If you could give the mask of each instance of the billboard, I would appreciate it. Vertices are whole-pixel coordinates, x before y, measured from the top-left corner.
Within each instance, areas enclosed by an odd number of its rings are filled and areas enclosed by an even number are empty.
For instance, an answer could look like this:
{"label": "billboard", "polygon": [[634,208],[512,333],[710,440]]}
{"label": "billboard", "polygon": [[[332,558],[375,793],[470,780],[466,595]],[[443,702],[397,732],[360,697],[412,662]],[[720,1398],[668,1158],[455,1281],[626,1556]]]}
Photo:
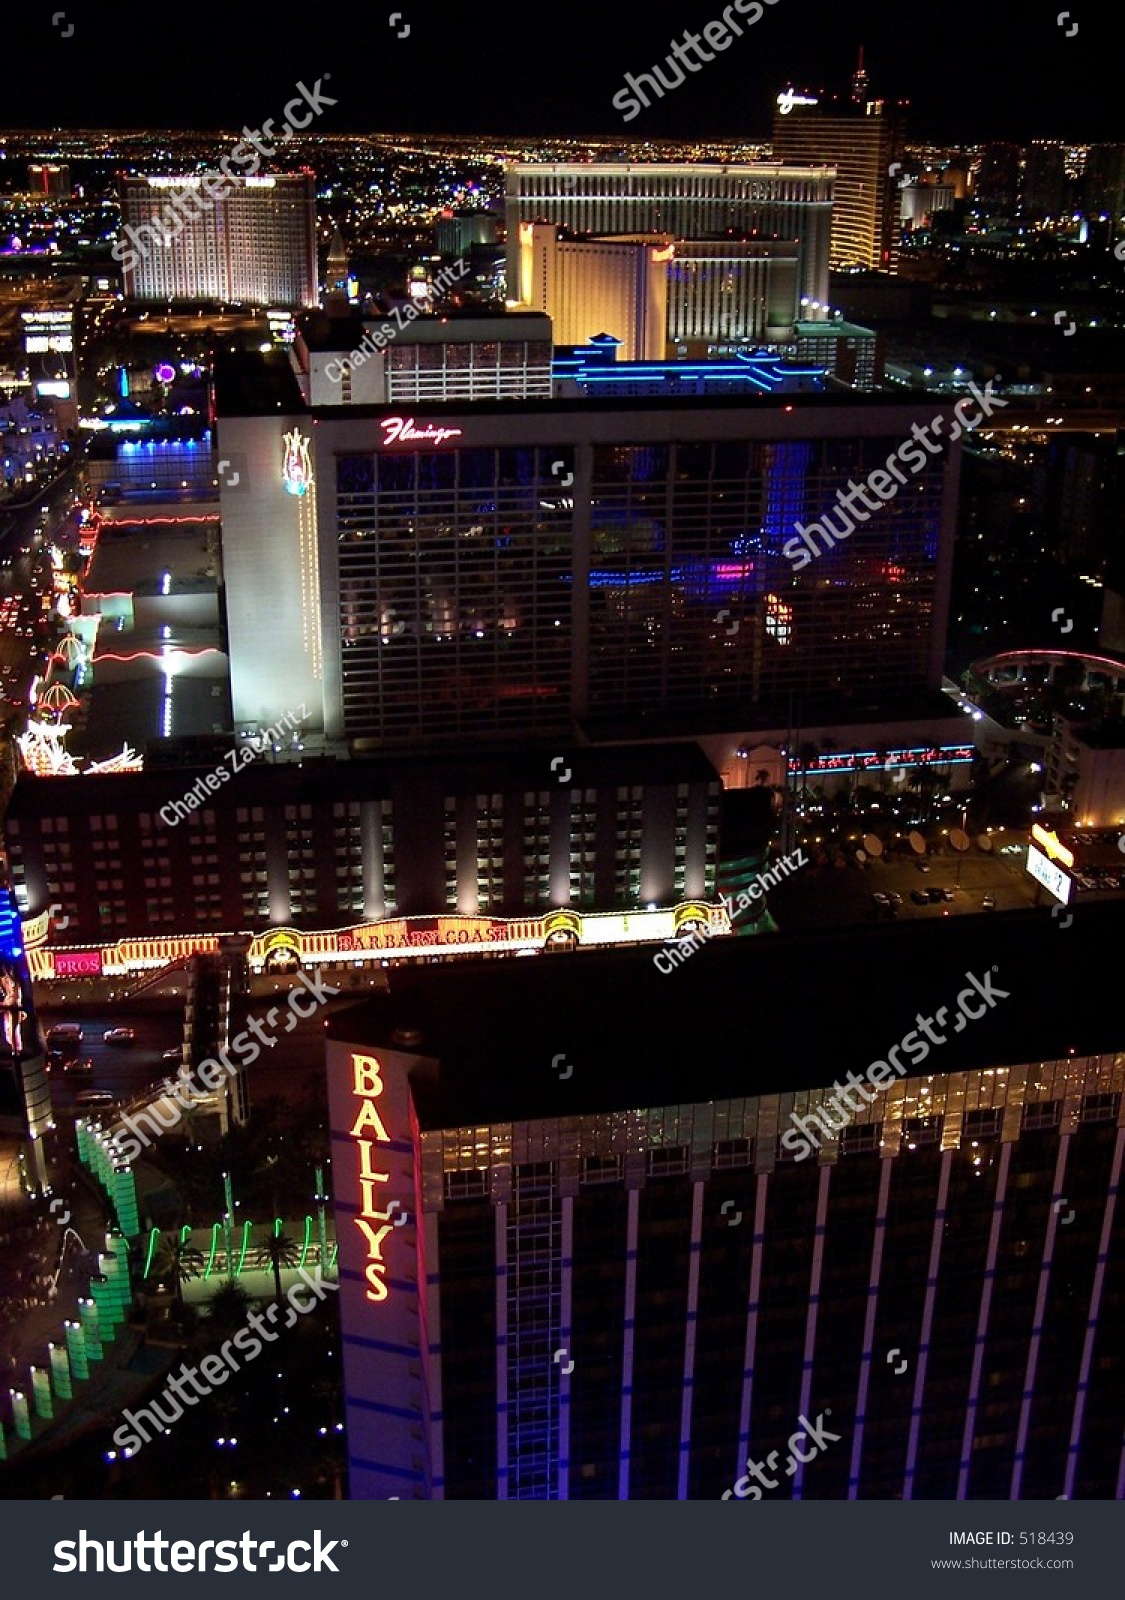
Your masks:
{"label": "billboard", "polygon": [[1028,845],[1027,872],[1062,904],[1069,903],[1072,887],[1072,881],[1066,873],[1033,845]]}

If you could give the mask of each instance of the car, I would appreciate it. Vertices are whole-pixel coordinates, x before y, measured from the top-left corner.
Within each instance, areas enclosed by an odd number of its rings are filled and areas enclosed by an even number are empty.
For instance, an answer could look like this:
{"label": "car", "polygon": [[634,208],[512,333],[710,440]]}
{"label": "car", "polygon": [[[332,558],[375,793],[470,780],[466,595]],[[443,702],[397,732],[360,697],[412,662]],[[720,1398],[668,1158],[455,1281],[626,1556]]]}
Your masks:
{"label": "car", "polygon": [[880,907],[885,907],[890,905],[890,901],[887,895],[881,892],[876,892],[871,895],[873,904]]}
{"label": "car", "polygon": [[942,897],[947,902],[953,902],[955,899],[955,891],[949,887],[942,888]]}
{"label": "car", "polygon": [[991,910],[995,909],[996,905],[995,895],[989,894],[982,899],[982,909]]}
{"label": "car", "polygon": [[918,860],[917,865],[918,871],[922,873],[929,873],[931,869],[929,863],[924,861]]}
{"label": "car", "polygon": [[113,1108],[116,1104],[115,1097],[107,1091],[101,1090],[85,1090],[76,1095],[75,1100],[76,1106],[91,1108]]}
{"label": "car", "polygon": [[897,892],[891,891],[888,895],[890,902],[897,907],[901,907],[903,903],[903,896]]}
{"label": "car", "polygon": [[929,902],[936,903],[944,899],[944,890],[938,887],[930,887],[926,892]]}
{"label": "car", "polygon": [[76,1057],[64,1063],[64,1075],[91,1076],[94,1069],[93,1059]]}
{"label": "car", "polygon": [[106,1030],[103,1036],[103,1042],[110,1045],[127,1046],[132,1045],[135,1041],[135,1030],[127,1027],[115,1027]]}
{"label": "car", "polygon": [[183,1058],[183,1050],[179,1047],[164,1050],[160,1059],[164,1062],[181,1062]]}
{"label": "car", "polygon": [[913,903],[920,906],[928,905],[929,901],[929,897],[925,891],[918,889],[910,890],[910,897]]}

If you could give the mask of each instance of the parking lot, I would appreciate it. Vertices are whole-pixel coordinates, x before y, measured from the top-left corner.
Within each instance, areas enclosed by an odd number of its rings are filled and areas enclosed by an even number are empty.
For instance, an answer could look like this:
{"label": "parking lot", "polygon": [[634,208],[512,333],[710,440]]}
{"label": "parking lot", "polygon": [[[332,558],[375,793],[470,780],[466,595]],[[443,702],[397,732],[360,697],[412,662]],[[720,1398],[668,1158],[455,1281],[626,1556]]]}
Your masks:
{"label": "parking lot", "polygon": [[[1045,895],[1024,870],[1026,847],[983,853],[975,846],[962,856],[947,848],[922,860],[900,854],[869,861],[862,868],[851,862],[843,868],[808,866],[780,883],[769,895],[770,911],[783,930],[870,922],[889,912],[873,903],[873,895],[898,896],[893,912],[898,919],[952,917],[991,914],[983,903],[991,896],[996,911],[1023,909],[1044,903]],[[952,898],[929,898],[929,890],[951,890]],[[926,903],[918,904],[913,895],[927,894]]]}

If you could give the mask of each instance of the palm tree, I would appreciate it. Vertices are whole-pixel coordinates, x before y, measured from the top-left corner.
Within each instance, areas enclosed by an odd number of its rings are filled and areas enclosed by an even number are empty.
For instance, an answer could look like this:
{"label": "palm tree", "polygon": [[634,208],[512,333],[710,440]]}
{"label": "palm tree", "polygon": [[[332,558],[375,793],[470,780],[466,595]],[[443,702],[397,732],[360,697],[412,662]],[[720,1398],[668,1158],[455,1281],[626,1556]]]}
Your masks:
{"label": "palm tree", "polygon": [[180,1230],[162,1234],[147,1277],[171,1278],[174,1285],[174,1299],[177,1313],[182,1316],[184,1309],[183,1286],[186,1281],[200,1277],[203,1269],[203,1254],[198,1250],[189,1246],[183,1241]]}
{"label": "palm tree", "polygon": [[210,1300],[207,1315],[210,1325],[222,1333],[230,1333],[246,1325],[251,1298],[248,1293],[236,1279],[228,1278],[220,1286]]}
{"label": "palm tree", "polygon": [[267,1243],[259,1248],[256,1253],[256,1263],[263,1268],[268,1266],[272,1268],[274,1278],[276,1302],[280,1305],[282,1298],[281,1269],[295,1266],[300,1258],[301,1252],[294,1240],[283,1232],[273,1233]]}

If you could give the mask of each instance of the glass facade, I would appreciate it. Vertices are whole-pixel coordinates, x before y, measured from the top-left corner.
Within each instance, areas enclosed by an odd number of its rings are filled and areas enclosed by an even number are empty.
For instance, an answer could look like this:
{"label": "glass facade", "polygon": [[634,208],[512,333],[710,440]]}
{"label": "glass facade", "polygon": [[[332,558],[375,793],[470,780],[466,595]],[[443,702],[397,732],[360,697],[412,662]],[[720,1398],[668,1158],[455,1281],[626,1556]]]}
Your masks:
{"label": "glass facade", "polygon": [[[897,1081],[812,1160],[796,1161],[778,1139],[791,1117],[817,1110],[830,1089],[421,1134],[419,1148],[424,1209],[435,1212],[441,1269],[443,1427],[459,1444],[444,1464],[446,1498],[721,1498],[759,1460],[777,1498],[996,1499],[1113,1498],[1120,1464],[1120,1408],[1125,1356],[1114,1334],[1125,1299],[1125,1267],[1105,1240],[1120,1237],[1117,1189],[1125,1146],[1125,1056],[1103,1055]],[[811,1459],[786,1473],[787,1443],[802,1416],[830,1431]],[[471,1326],[462,1313],[470,1277],[479,1317]],[[444,1323],[447,1276],[456,1310],[453,1325]],[[504,1311],[498,1323],[488,1288],[494,1279]]]}
{"label": "glass facade", "polygon": [[343,717],[346,734],[392,743],[469,735],[533,733],[564,728],[569,716],[573,502],[561,495],[552,466],[568,452],[544,445],[534,449],[491,449],[340,457],[338,464],[338,544]]}

